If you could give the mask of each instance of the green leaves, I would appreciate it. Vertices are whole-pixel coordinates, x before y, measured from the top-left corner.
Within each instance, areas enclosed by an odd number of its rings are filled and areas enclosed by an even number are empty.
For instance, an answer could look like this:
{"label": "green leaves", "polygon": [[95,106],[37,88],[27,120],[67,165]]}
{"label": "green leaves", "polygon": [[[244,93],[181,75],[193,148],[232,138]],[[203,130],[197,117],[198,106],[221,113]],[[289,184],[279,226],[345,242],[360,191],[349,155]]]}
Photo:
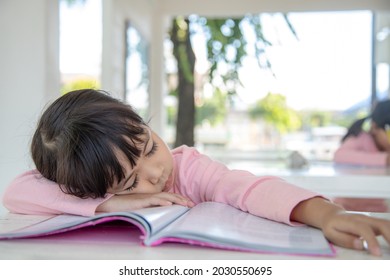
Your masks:
{"label": "green leaves", "polygon": [[268,93],[267,96],[257,102],[249,111],[251,118],[256,119],[263,119],[267,123],[271,124],[275,126],[279,132],[283,133],[289,131],[298,129],[301,126],[301,122],[300,118],[296,112],[287,106],[286,98],[285,95]]}

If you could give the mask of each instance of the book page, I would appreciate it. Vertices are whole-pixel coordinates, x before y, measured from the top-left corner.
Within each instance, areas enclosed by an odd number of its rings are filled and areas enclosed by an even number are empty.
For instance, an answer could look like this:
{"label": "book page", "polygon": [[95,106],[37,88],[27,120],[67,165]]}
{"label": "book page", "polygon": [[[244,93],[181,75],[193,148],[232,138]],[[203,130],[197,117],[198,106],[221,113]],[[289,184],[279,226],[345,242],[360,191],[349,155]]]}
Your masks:
{"label": "book page", "polygon": [[156,238],[160,238],[173,237],[214,243],[219,246],[234,247],[244,249],[252,249],[261,251],[302,253],[303,254],[310,253],[332,254],[331,247],[320,230],[306,226],[299,226],[295,227],[261,218],[247,213],[225,204],[217,203],[202,203],[193,208],[186,214],[163,230]]}
{"label": "book page", "polygon": [[[92,220],[91,217],[87,217],[71,215],[40,216],[28,215],[18,215],[11,218],[13,219],[8,219],[7,223],[11,225],[7,229],[0,232],[0,238],[8,238],[25,237],[43,235],[65,229],[70,229],[75,226],[84,224]],[[2,225],[5,220],[2,219]]]}
{"label": "book page", "polygon": [[139,227],[145,236],[147,237],[154,232],[157,232],[187,211],[188,208],[174,204],[173,206],[148,208],[136,210],[129,212],[123,212],[101,213],[94,216],[61,215],[47,216],[24,215],[14,214],[9,214],[0,218],[0,239],[9,238],[27,237],[51,234],[71,230],[82,227],[91,226],[101,223],[118,220],[126,221]]}
{"label": "book page", "polygon": [[156,233],[189,210],[189,208],[183,206],[177,205],[173,205],[171,206],[165,206],[146,208],[132,211],[132,213],[137,215],[146,221],[149,225],[151,230],[151,234]]}
{"label": "book page", "polygon": [[47,220],[51,218],[52,218],[52,216],[30,215],[24,215],[8,213],[8,214],[1,216],[0,217],[0,234],[2,233],[6,233],[16,231]]}

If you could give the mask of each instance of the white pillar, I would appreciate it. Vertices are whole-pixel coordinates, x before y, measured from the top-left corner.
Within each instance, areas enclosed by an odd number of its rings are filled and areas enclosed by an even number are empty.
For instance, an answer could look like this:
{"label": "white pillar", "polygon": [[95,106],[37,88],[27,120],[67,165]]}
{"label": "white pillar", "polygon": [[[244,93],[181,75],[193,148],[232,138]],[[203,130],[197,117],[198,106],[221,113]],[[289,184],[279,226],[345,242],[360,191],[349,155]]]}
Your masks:
{"label": "white pillar", "polygon": [[[32,132],[35,128],[36,122],[45,104],[58,96],[60,87],[59,68],[59,8],[58,1],[48,0],[36,0],[32,1],[18,0],[2,0],[0,4],[0,106],[0,196],[11,180],[18,174],[27,169],[34,168],[30,158],[29,147]],[[6,210],[0,202],[0,214]]]}
{"label": "white pillar", "polygon": [[121,8],[121,7],[116,0],[103,0],[102,5],[103,33],[102,52],[102,89],[108,91],[114,98],[124,99],[125,95],[125,83],[124,79],[125,67],[125,38],[124,34],[125,30],[125,22]]}

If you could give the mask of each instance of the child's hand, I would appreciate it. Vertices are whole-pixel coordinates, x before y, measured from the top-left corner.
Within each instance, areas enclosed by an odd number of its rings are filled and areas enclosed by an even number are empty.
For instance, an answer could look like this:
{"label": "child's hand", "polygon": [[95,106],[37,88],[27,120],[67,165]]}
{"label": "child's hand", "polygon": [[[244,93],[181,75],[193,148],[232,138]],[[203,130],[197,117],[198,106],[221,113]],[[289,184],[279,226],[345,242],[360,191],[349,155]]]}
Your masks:
{"label": "child's hand", "polygon": [[380,247],[376,236],[382,235],[390,245],[390,220],[379,219],[364,215],[347,213],[342,211],[340,212],[336,212],[330,213],[328,217],[325,217],[322,229],[327,239],[338,246],[360,250],[367,249],[372,255],[379,256],[381,255]]}
{"label": "child's hand", "polygon": [[328,240],[336,245],[348,248],[361,250],[365,249],[365,242],[370,253],[377,256],[381,255],[379,244],[376,236],[382,235],[390,245],[390,220],[379,219],[364,215],[348,213],[341,207],[331,202],[319,197],[314,197],[298,204],[293,210],[291,216],[291,220],[300,222],[321,229]]}
{"label": "child's hand", "polygon": [[143,194],[115,195],[101,204],[97,207],[96,212],[106,212],[127,211],[144,208],[155,206],[166,206],[176,204],[188,207],[193,207],[194,203],[188,199],[178,194],[169,193],[165,192],[159,192],[161,193]]}

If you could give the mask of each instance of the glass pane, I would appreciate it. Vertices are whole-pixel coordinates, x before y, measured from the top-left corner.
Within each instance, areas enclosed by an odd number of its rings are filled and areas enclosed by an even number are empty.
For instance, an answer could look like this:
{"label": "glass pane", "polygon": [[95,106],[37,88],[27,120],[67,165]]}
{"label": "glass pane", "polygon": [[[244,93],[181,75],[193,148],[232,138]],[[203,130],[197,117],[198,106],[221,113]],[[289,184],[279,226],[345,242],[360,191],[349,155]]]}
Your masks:
{"label": "glass pane", "polygon": [[126,30],[126,48],[125,77],[126,101],[133,106],[142,117],[146,118],[148,114],[149,102],[149,78],[148,55],[148,44],[141,34],[138,29],[133,26],[129,21]]}
{"label": "glass pane", "polygon": [[[210,63],[207,59],[206,42],[209,35],[199,26],[203,20],[191,21],[192,43],[196,57],[195,94],[198,116],[214,111],[224,115],[218,121],[209,116],[198,122],[196,128],[196,146],[225,162],[237,155],[231,151],[237,151],[238,157],[270,160],[284,158],[290,151],[297,151],[310,160],[330,161],[333,157],[333,153],[340,143],[341,138],[352,121],[361,114],[365,114],[370,109],[372,69],[372,13],[368,11],[345,11],[341,12],[289,13],[288,18],[296,34],[292,32],[283,15],[279,13],[259,15],[263,33],[270,44],[266,46],[260,56],[253,48],[255,41],[249,20],[242,19],[240,27],[247,42],[246,56],[238,73],[242,84],[235,87],[235,94],[227,96],[225,104],[220,100],[226,94],[220,86],[217,91],[217,83],[221,84],[222,79],[215,79],[211,81],[208,77]],[[257,103],[263,101],[263,106],[266,99],[271,100],[278,100],[285,106],[285,110],[291,111],[295,119],[280,130],[278,120],[270,120],[264,117],[251,118],[250,113]],[[166,66],[169,92],[175,92],[177,81],[175,74],[177,65],[172,60],[172,43],[166,43]],[[259,66],[265,58],[269,60],[272,71]],[[167,106],[168,116],[175,112],[175,101],[170,101],[171,106]],[[170,117],[167,131],[172,131],[174,117]],[[219,69],[229,69],[228,65],[220,63]],[[388,74],[387,68],[382,68],[381,75]],[[219,111],[221,105],[227,108],[226,112]],[[225,84],[226,92],[231,85]],[[203,23],[207,23],[210,19],[204,19]],[[226,28],[232,23],[227,21]],[[169,99],[175,99],[174,94]]]}

